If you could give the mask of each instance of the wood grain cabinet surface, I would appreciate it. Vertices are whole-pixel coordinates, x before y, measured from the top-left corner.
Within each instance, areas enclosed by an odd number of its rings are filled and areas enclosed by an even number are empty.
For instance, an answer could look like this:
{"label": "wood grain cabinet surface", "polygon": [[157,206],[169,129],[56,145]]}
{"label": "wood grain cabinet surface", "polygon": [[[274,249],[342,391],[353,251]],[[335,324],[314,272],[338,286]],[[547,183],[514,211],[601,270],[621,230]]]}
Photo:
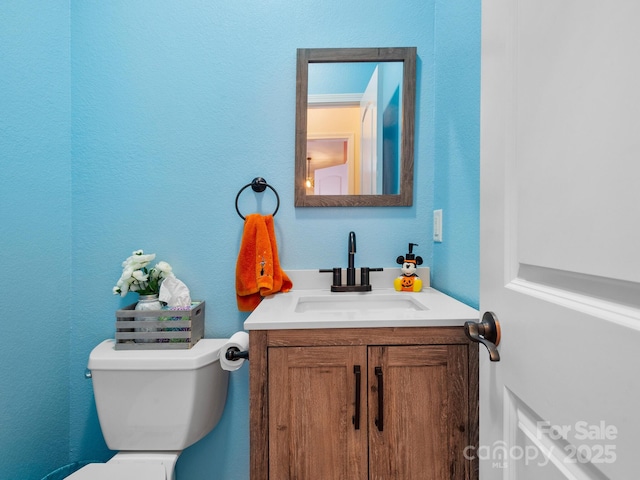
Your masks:
{"label": "wood grain cabinet surface", "polygon": [[251,480],[356,480],[360,479],[393,480],[475,480],[479,477],[477,461],[466,457],[464,448],[478,444],[478,345],[468,341],[460,327],[393,328],[250,331],[250,348]]}

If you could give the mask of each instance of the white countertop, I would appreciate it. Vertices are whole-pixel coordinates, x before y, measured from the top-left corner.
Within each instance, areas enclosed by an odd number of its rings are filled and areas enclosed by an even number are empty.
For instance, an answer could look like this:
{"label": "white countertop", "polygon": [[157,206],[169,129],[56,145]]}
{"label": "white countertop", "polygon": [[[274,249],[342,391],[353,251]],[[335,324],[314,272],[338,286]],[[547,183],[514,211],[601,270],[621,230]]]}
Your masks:
{"label": "white countertop", "polygon": [[[263,299],[259,305],[244,323],[244,330],[342,328],[452,326],[463,326],[467,320],[479,321],[478,311],[434,289],[427,287],[420,292],[397,292],[392,287],[378,286],[383,282],[374,282],[372,273],[373,290],[369,292],[330,292],[331,274],[322,276],[324,288],[296,288],[296,275],[300,285],[307,287],[318,287],[318,282],[310,282],[300,277],[300,272],[318,273],[316,271],[297,271],[290,275],[295,283],[291,292],[274,294]],[[320,309],[305,308],[306,302],[320,306]],[[357,302],[360,308],[350,308],[350,302]],[[394,276],[398,276],[399,269],[389,269]]]}

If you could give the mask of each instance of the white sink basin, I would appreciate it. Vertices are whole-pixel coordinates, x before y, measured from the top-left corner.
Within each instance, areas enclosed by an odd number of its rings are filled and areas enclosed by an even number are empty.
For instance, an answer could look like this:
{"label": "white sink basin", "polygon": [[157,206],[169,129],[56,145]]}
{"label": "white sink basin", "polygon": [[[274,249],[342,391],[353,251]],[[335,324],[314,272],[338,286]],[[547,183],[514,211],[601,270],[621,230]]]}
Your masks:
{"label": "white sink basin", "polygon": [[332,315],[337,313],[352,312],[363,314],[378,312],[382,310],[391,310],[399,312],[428,310],[428,307],[418,301],[414,298],[410,296],[399,294],[358,294],[354,295],[341,293],[333,296],[299,296],[295,305],[294,311],[297,313],[313,313],[328,314]]}
{"label": "white sink basin", "polygon": [[466,320],[478,320],[478,311],[430,288],[425,288],[421,293],[397,292],[393,289],[385,288],[366,292],[350,293],[325,290],[293,290],[287,293],[281,293],[265,297],[256,309],[245,321],[244,328],[250,330],[382,327],[439,326],[462,326]]}
{"label": "white sink basin", "polygon": [[396,292],[392,287],[395,279],[400,271],[396,266],[371,275],[372,292],[330,292],[331,277],[316,270],[292,270],[287,272],[295,287],[289,293],[279,293],[265,297],[254,311],[244,322],[245,330],[315,329],[332,328],[346,328],[448,326],[463,326],[467,320],[479,321],[478,311],[440,292],[429,287],[430,269],[421,267],[417,271],[423,281],[424,289],[420,292]]}

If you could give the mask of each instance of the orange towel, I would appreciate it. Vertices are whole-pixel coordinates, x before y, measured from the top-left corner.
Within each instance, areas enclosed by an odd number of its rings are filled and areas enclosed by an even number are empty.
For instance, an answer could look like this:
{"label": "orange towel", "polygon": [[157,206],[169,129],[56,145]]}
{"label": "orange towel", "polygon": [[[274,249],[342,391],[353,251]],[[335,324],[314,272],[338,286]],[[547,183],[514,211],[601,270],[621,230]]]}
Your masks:
{"label": "orange towel", "polygon": [[286,292],[292,289],[292,282],[280,266],[272,214],[265,216],[257,214],[251,214],[246,217],[242,239],[236,267],[236,294],[239,311],[253,311],[258,305],[263,297],[279,292]]}

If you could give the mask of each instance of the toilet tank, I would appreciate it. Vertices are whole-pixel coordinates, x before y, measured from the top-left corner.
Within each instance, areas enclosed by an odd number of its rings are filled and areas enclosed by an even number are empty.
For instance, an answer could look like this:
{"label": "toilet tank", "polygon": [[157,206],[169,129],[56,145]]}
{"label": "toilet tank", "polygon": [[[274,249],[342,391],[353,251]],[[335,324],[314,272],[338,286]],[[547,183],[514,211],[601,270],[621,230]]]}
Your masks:
{"label": "toilet tank", "polygon": [[191,349],[177,350],[114,350],[114,340],[106,340],[92,350],[87,367],[91,370],[95,400],[101,428],[108,447],[113,450],[158,451],[169,450],[182,450],[198,441],[213,429],[221,417],[226,400],[229,372],[222,370],[218,357],[221,348],[228,339],[201,339]]}

